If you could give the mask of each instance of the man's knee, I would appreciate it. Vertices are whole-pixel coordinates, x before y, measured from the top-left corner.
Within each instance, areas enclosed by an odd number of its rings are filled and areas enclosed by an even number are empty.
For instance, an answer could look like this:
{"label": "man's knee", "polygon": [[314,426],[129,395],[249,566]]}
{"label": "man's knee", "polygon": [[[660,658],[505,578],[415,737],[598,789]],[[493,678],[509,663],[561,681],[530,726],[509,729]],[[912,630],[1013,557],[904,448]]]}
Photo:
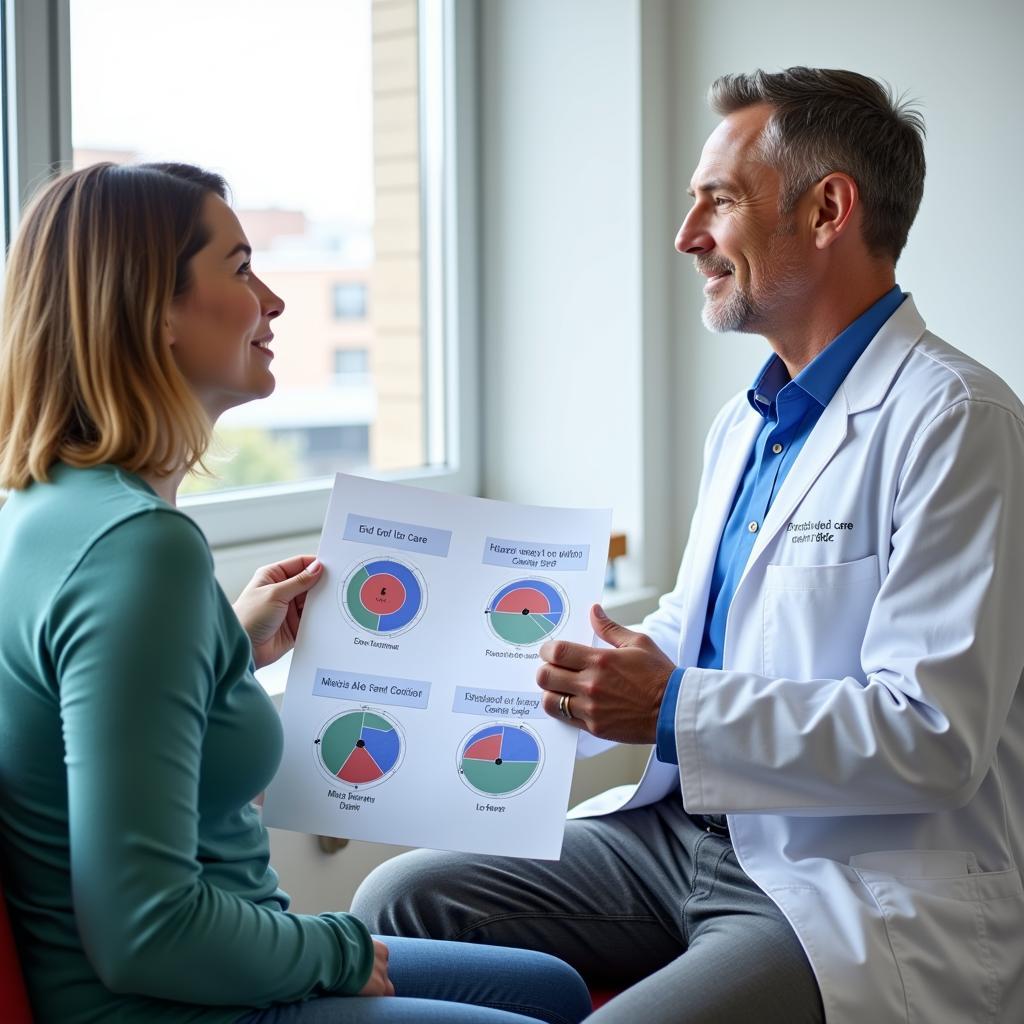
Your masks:
{"label": "man's knee", "polygon": [[446,890],[453,878],[451,855],[428,850],[417,850],[388,860],[375,869],[361,884],[353,898],[352,911],[375,934],[417,937],[445,938],[450,927],[445,910],[447,899]]}

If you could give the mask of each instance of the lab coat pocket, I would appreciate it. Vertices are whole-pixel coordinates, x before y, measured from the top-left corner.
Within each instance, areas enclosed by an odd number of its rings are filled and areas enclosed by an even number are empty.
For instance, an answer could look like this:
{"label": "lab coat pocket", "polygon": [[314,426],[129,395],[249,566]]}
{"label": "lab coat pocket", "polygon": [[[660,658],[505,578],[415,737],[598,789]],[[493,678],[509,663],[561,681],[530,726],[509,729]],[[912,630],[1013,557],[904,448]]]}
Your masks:
{"label": "lab coat pocket", "polygon": [[797,679],[841,678],[851,676],[863,680],[860,653],[869,615],[879,588],[877,554],[851,562],[823,565],[767,565],[763,605],[764,673],[771,677]]}
{"label": "lab coat pocket", "polygon": [[850,858],[850,865],[872,896],[883,917],[888,940],[904,986],[908,1024],[934,1024],[940,1020],[979,1024],[1002,1024],[999,962],[1004,950],[1018,942],[1024,896],[1019,871],[979,872],[974,855],[963,851],[908,851],[869,852]]}

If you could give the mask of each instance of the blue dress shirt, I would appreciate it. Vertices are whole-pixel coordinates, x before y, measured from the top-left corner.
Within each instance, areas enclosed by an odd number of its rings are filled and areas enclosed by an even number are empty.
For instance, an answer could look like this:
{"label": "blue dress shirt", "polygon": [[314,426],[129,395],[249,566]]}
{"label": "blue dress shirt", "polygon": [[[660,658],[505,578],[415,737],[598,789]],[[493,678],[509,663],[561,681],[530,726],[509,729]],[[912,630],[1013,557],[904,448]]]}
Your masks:
{"label": "blue dress shirt", "polygon": [[[737,586],[766,515],[788,473],[821,414],[874,336],[907,296],[896,286],[856,319],[792,380],[782,360],[773,353],[748,392],[748,400],[764,421],[753,446],[720,541],[712,576],[704,630],[696,667],[721,670],[727,616]],[[678,763],[674,722],[679,691],[685,667],[675,669],[668,682],[657,722],[657,758],[664,763]]]}

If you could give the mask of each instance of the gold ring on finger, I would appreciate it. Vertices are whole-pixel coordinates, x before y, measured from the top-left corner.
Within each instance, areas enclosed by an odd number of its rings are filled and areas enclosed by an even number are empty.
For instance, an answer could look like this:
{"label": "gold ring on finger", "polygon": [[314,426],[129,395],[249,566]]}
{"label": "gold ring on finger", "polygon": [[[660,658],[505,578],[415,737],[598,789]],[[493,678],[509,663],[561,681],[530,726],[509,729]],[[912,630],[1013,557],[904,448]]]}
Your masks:
{"label": "gold ring on finger", "polygon": [[568,694],[563,694],[559,701],[559,713],[567,720],[573,718],[570,705],[572,695]]}

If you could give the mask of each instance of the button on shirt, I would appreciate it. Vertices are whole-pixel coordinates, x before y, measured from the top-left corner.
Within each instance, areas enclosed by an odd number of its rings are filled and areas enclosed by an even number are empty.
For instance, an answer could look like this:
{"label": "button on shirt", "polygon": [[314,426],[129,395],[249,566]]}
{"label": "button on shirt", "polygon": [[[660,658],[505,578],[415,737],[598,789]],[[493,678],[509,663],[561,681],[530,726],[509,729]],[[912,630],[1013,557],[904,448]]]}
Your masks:
{"label": "button on shirt", "polygon": [[[792,380],[777,354],[768,359],[747,395],[751,405],[764,420],[756,439],[721,536],[711,582],[704,630],[696,668],[722,669],[726,619],[736,589],[766,515],[808,436],[845,377],[878,331],[907,296],[896,286],[853,322]],[[685,666],[675,670],[669,680],[657,722],[657,758],[664,763],[678,763],[675,730],[675,713]]]}

